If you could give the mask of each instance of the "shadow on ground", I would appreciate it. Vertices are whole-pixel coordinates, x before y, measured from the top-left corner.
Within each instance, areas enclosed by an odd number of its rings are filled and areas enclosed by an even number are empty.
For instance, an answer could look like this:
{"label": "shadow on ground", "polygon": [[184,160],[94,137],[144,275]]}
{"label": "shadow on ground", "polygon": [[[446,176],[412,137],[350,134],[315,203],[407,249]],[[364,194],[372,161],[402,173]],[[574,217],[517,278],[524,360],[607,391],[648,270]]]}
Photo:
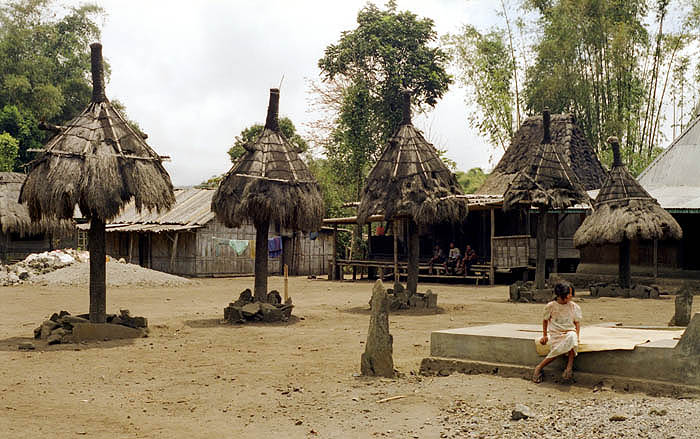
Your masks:
{"label": "shadow on ground", "polygon": [[[136,339],[127,339],[100,341],[95,341],[76,343],[69,343],[52,345],[48,345],[45,340],[38,340],[31,337],[11,337],[4,339],[0,339],[0,351],[9,352],[23,352],[27,353],[36,352],[69,351],[92,349],[107,349],[125,346],[134,344]],[[19,345],[24,343],[30,343],[36,348],[32,350],[20,350]]]}
{"label": "shadow on ground", "polygon": [[[412,308],[393,311],[390,311],[390,315],[394,316],[399,315],[417,316],[430,315],[443,314],[446,312],[443,308],[438,306],[437,308]],[[370,308],[366,306],[360,307],[351,307],[353,308],[338,309],[342,312],[350,313],[353,314],[368,315],[372,314]]]}
{"label": "shadow on ground", "polygon": [[210,328],[221,327],[240,328],[245,326],[266,327],[282,327],[294,325],[301,320],[293,314],[287,322],[255,322],[237,323],[233,324],[226,322],[220,318],[197,319],[193,320],[185,320],[184,324],[192,328]]}

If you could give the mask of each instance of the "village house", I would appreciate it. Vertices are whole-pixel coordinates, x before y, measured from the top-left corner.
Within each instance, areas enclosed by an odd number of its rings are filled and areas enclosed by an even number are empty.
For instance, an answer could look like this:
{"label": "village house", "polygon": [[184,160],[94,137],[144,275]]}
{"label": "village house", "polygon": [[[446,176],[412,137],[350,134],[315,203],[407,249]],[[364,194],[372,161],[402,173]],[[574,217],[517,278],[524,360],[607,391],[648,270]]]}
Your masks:
{"label": "village house", "polygon": [[[107,255],[149,268],[174,274],[196,277],[207,277],[241,275],[251,275],[254,270],[254,253],[255,228],[249,222],[237,228],[228,228],[218,221],[211,209],[211,203],[214,193],[213,189],[188,188],[175,190],[175,204],[170,210],[158,213],[145,210],[139,213],[132,202],[127,205],[123,212],[106,225],[106,236]],[[331,236],[332,230],[325,228],[316,233],[295,232],[270,224],[269,237],[279,237],[282,249],[278,256],[269,258],[269,273],[281,273],[284,264],[288,265],[290,275],[319,275],[327,273],[332,249]]]}

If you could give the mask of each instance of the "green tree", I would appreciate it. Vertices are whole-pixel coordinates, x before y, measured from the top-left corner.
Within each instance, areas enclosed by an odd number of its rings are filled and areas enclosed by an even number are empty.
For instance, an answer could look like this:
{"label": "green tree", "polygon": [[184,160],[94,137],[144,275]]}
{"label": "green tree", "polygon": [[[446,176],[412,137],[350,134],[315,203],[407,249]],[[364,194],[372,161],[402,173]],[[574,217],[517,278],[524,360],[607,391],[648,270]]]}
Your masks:
{"label": "green tree", "polygon": [[327,141],[323,142],[326,155],[337,176],[353,187],[353,198],[358,197],[367,173],[385,145],[398,127],[401,120],[400,92],[404,89],[411,90],[414,107],[420,110],[434,106],[447,90],[452,79],[445,69],[449,56],[436,45],[437,35],[433,28],[434,22],[428,18],[420,18],[408,11],[398,12],[395,1],[389,1],[385,10],[370,3],[358,12],[356,29],[343,32],[338,42],[328,46],[318,64],[323,74],[324,82],[333,88],[326,95],[338,100],[327,107],[335,108],[334,126]]}
{"label": "green tree", "polygon": [[19,147],[19,142],[8,133],[0,133],[0,172],[7,172],[13,170]]}
{"label": "green tree", "polygon": [[[264,126],[260,124],[255,124],[242,130],[240,134],[235,137],[233,146],[228,151],[232,163],[245,153],[244,145],[254,142],[263,133]],[[279,119],[280,129],[285,137],[296,150],[299,154],[308,151],[308,143],[296,132],[296,128],[292,121],[287,117],[283,117]]]}
{"label": "green tree", "polygon": [[50,135],[35,128],[41,119],[59,126],[73,118],[87,106],[91,97],[89,43],[100,39],[100,30],[97,20],[105,14],[99,6],[88,4],[72,7],[60,7],[55,0],[9,0],[0,7],[0,112],[0,130],[10,133],[19,143],[19,151],[15,166],[18,170],[31,159],[31,155],[26,150],[41,147]]}
{"label": "green tree", "polygon": [[469,106],[468,119],[470,126],[489,138],[491,144],[505,150],[509,145],[515,129],[513,117],[518,108],[517,95],[514,91],[513,84],[515,69],[514,59],[505,41],[505,33],[497,29],[485,34],[480,33],[474,26],[465,25],[460,33],[443,37],[443,41],[446,45],[454,63],[460,73],[459,80],[469,91],[475,105]]}
{"label": "green tree", "polygon": [[466,172],[460,171],[456,172],[457,179],[461,186],[465,194],[471,194],[475,192],[484,182],[488,176],[481,168],[472,168]]}

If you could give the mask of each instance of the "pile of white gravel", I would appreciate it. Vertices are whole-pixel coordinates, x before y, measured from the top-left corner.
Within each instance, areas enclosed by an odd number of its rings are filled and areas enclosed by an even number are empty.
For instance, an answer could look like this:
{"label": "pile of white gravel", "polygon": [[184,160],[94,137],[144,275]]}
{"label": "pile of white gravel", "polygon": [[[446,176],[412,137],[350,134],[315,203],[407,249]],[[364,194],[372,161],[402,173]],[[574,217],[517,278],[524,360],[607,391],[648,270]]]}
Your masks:
{"label": "pile of white gravel", "polygon": [[[159,271],[148,269],[134,264],[122,263],[111,260],[106,263],[106,281],[108,287],[129,286],[156,287],[155,286],[178,287],[194,284],[191,280]],[[27,283],[54,286],[85,286],[89,285],[90,262],[77,262],[69,266],[50,272],[34,276],[27,280]]]}

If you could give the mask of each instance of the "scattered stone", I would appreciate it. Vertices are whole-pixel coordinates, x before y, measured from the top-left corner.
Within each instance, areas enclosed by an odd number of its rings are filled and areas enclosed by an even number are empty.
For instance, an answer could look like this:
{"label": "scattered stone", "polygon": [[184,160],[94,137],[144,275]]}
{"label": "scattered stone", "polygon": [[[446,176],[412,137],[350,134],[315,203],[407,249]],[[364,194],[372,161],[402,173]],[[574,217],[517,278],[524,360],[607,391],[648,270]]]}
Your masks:
{"label": "scattered stone", "polygon": [[441,369],[438,371],[438,375],[441,376],[446,377],[451,375],[451,371],[448,369]]}
{"label": "scattered stone", "polygon": [[609,420],[615,422],[619,422],[627,420],[627,417],[623,415],[619,414],[615,414],[609,418]]}
{"label": "scattered stone", "polygon": [[535,416],[533,412],[528,406],[522,404],[516,404],[515,408],[511,414],[511,420],[516,420],[527,419]]}
{"label": "scattered stone", "polygon": [[47,338],[47,342],[49,345],[60,344],[62,340],[62,336],[56,335],[51,335]]}
{"label": "scattered stone", "polygon": [[277,290],[273,290],[268,293],[267,298],[267,303],[270,304],[276,305],[282,303],[282,299],[280,294]]}
{"label": "scattered stone", "polygon": [[[48,338],[51,334],[52,331],[60,325],[58,322],[50,321],[52,320],[48,320],[43,323],[42,324],[40,328],[40,339],[44,340]],[[35,333],[36,335],[36,330]]]}
{"label": "scattered stone", "polygon": [[389,298],[381,280],[378,280],[375,284],[373,290],[371,304],[372,311],[365,350],[361,357],[361,373],[366,376],[377,376],[394,377],[393,358],[393,338],[389,332]]}
{"label": "scattered stone", "polygon": [[262,321],[267,322],[288,321],[291,316],[293,306],[291,298],[289,296],[284,304],[281,303],[282,299],[278,291],[274,290],[270,291],[266,297],[266,302],[257,302],[253,300],[253,296],[250,289],[246,289],[239,295],[239,299],[224,308],[224,321],[230,323],[245,323],[245,321]]}
{"label": "scattered stone", "polygon": [[693,293],[691,286],[686,282],[677,293],[675,300],[675,313],[670,322],[669,321],[669,326],[687,326],[690,321],[692,313]]}

